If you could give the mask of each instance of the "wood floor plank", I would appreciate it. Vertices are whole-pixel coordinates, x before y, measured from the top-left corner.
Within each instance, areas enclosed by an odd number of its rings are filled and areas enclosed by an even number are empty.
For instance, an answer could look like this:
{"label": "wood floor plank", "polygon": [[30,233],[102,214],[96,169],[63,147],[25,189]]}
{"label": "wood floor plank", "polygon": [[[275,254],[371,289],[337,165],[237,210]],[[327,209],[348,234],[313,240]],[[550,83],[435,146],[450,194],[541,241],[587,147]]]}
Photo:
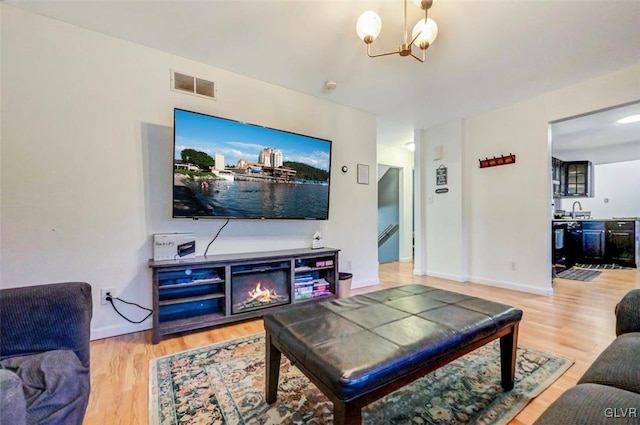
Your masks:
{"label": "wood floor plank", "polygon": [[[573,386],[595,359],[615,337],[615,325],[614,306],[631,288],[640,288],[640,270],[603,270],[601,275],[591,282],[583,282],[561,279],[554,280],[554,295],[550,297],[530,294],[476,284],[456,282],[438,278],[412,275],[413,263],[388,263],[380,266],[379,275],[381,284],[353,290],[352,295],[410,283],[425,284],[516,306],[524,311],[519,333],[519,343],[531,347],[575,360],[575,364],[566,373],[526,407],[511,423],[515,425],[531,425],[545,409],[567,389]],[[92,389],[84,425],[112,424],[119,425],[147,425],[148,419],[149,359],[264,331],[262,321],[258,319],[201,331],[187,333],[168,338],[155,345],[151,344],[151,331],[140,332],[91,342],[91,377]]]}

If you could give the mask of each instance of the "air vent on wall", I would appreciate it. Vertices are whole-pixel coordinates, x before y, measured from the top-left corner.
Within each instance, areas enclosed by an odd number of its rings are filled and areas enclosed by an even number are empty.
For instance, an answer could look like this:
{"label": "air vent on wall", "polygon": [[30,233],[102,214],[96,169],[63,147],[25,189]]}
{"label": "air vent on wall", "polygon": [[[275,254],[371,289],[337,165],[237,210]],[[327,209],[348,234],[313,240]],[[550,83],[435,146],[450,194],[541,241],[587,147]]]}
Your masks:
{"label": "air vent on wall", "polygon": [[203,97],[214,100],[217,99],[216,93],[217,89],[215,82],[181,73],[171,70],[171,88],[172,90],[190,94]]}

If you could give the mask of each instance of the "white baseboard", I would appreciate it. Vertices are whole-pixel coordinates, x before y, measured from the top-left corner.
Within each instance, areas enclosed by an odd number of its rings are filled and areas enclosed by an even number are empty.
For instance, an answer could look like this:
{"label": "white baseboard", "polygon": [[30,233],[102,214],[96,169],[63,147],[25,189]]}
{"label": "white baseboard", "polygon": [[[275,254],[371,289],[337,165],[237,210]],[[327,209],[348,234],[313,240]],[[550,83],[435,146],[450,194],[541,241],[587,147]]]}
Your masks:
{"label": "white baseboard", "polygon": [[470,281],[474,283],[483,284],[489,286],[491,286],[523,292],[541,295],[549,296],[553,295],[553,288],[549,288],[547,289],[529,286],[511,282],[498,281],[471,276]]}
{"label": "white baseboard", "polygon": [[427,271],[426,275],[429,276],[460,282],[465,282],[469,281],[469,277],[467,276],[457,275],[446,273]]}
{"label": "white baseboard", "polygon": [[95,329],[91,328],[91,334],[90,339],[95,340],[118,336],[127,334],[137,332],[148,330],[152,328],[151,322],[150,320],[139,324],[135,324],[129,323],[119,325],[107,326]]}
{"label": "white baseboard", "polygon": [[413,261],[413,257],[400,257],[399,262],[409,262]]}
{"label": "white baseboard", "polygon": [[377,285],[380,283],[379,279],[373,279],[375,280],[361,281],[353,282],[351,287],[353,289],[371,286]]}
{"label": "white baseboard", "polygon": [[462,282],[470,282],[507,289],[541,295],[549,296],[553,295],[553,288],[545,289],[510,282],[498,281],[471,276],[461,276],[435,272],[429,272],[418,269],[413,269],[413,275],[422,276],[426,275],[436,277]]}

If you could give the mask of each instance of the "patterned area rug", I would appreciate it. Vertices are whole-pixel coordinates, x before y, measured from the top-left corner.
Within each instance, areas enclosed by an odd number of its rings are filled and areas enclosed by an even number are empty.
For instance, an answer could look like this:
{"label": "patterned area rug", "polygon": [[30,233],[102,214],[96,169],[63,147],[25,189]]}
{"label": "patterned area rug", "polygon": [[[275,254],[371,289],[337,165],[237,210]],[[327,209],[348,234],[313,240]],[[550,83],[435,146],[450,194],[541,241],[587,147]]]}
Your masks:
{"label": "patterned area rug", "polygon": [[623,270],[630,270],[633,268],[617,265],[619,264],[575,264],[575,268],[576,267],[587,269],[592,269]]}
{"label": "patterned area rug", "polygon": [[589,282],[597,277],[603,273],[600,271],[590,270],[575,268],[571,268],[557,274],[556,277],[566,279],[568,279]]}
{"label": "patterned area rug", "polygon": [[[283,356],[281,368],[277,402],[272,406],[267,405],[264,399],[265,342],[264,333],[150,360],[149,424],[154,425],[227,425],[304,424],[311,425],[332,424],[332,403],[296,368]],[[566,359],[523,347],[518,348],[517,367],[515,389],[505,394],[500,385],[499,343],[495,341],[451,363],[372,404],[363,409],[363,423],[368,425],[379,424],[506,424],[534,398],[566,371],[574,363]]]}

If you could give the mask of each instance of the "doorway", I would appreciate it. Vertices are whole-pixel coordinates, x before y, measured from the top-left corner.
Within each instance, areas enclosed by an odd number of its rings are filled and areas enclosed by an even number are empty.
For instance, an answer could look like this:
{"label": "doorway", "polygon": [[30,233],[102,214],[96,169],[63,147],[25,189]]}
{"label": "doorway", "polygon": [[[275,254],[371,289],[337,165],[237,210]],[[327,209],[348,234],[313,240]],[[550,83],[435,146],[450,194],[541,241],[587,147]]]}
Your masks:
{"label": "doorway", "polygon": [[634,250],[634,226],[640,201],[638,192],[629,190],[628,182],[640,180],[640,122],[633,117],[640,117],[640,101],[629,103],[550,122],[552,187],[551,193],[553,210],[552,225],[552,278],[564,276],[555,272],[574,267],[583,268],[612,268],[628,266],[637,267],[640,262],[640,248]]}
{"label": "doorway", "polygon": [[378,263],[386,263],[400,260],[400,236],[399,232],[400,224],[400,168],[383,165],[378,165]]}

